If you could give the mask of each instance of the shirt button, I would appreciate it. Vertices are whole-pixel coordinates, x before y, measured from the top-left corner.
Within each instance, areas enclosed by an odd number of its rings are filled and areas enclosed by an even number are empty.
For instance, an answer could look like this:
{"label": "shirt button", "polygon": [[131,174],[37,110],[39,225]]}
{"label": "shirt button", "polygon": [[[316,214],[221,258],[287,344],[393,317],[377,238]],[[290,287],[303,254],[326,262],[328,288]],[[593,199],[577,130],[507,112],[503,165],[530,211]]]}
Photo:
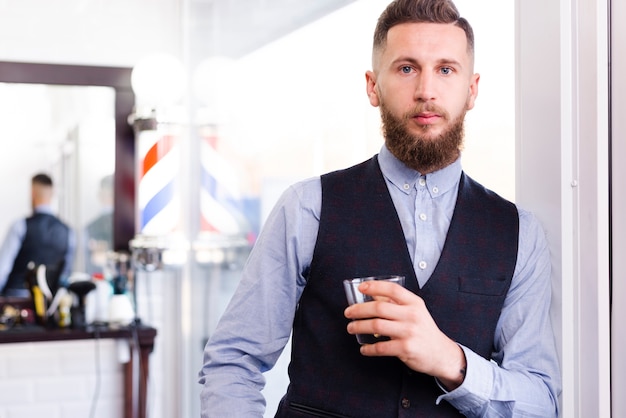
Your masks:
{"label": "shirt button", "polygon": [[406,182],[403,186],[404,190],[409,190],[411,186],[407,183]]}
{"label": "shirt button", "polygon": [[439,192],[438,186],[437,188],[436,186],[432,188],[432,192],[436,194],[437,193]]}
{"label": "shirt button", "polygon": [[418,267],[423,270],[424,269],[428,266],[427,265],[426,261],[421,261],[418,263]]}
{"label": "shirt button", "polygon": [[420,178],[419,181],[419,185],[421,186],[425,186],[426,184],[426,180],[424,178]]}
{"label": "shirt button", "polygon": [[409,399],[407,398],[402,398],[401,403],[402,408],[406,409],[410,408],[411,403]]}
{"label": "shirt button", "polygon": [[422,212],[419,216],[419,219],[423,221],[426,221],[427,219],[427,215],[423,213]]}

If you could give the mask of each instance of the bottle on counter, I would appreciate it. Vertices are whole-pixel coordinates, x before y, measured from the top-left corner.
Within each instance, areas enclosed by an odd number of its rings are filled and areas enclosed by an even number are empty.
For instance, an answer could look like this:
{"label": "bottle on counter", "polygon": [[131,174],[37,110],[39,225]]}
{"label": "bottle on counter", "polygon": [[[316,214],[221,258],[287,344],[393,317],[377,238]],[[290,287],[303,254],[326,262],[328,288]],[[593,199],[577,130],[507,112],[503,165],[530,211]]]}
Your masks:
{"label": "bottle on counter", "polygon": [[108,316],[109,324],[114,325],[120,325],[125,326],[130,324],[135,319],[135,314],[132,303],[126,291],[126,285],[127,281],[126,277],[122,275],[119,275],[112,280],[113,292],[109,305]]}
{"label": "bottle on counter", "polygon": [[73,303],[73,299],[71,293],[65,292],[62,296],[60,300],[58,309],[59,311],[59,317],[58,324],[60,328],[66,328],[70,327],[71,323],[71,308]]}
{"label": "bottle on counter", "polygon": [[113,288],[108,280],[104,276],[102,273],[94,273],[92,276],[92,280],[96,286],[93,301],[95,305],[93,322],[98,323],[106,323],[109,319],[109,305],[113,292]]}

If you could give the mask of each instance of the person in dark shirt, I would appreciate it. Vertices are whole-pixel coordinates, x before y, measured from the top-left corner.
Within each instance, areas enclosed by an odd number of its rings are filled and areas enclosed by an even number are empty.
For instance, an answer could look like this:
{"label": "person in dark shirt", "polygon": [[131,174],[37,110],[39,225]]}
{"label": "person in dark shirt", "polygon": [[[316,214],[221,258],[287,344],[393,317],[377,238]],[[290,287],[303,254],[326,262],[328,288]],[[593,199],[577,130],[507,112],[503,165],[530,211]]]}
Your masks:
{"label": "person in dark shirt", "polygon": [[48,277],[55,275],[60,282],[68,278],[72,269],[75,252],[75,232],[54,214],[51,204],[53,196],[53,182],[50,176],[44,173],[40,173],[33,176],[31,180],[31,199],[33,212],[29,217],[17,220],[11,226],[0,249],[0,287],[2,295],[9,296],[28,297],[30,292],[26,282],[26,275],[29,263],[33,262],[35,266],[44,264],[49,272]]}

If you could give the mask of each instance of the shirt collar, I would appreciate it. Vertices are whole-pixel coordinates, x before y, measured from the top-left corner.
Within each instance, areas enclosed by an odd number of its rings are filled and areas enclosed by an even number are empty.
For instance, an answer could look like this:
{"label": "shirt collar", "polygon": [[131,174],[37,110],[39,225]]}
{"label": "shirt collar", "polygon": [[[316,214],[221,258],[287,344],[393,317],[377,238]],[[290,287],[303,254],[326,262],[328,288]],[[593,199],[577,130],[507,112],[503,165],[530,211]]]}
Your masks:
{"label": "shirt collar", "polygon": [[456,187],[459,181],[462,169],[460,157],[451,164],[440,170],[422,176],[419,172],[408,167],[398,159],[383,145],[380,151],[378,158],[382,173],[393,185],[406,194],[410,194],[411,190],[416,187],[421,178],[430,194],[432,198],[442,195]]}
{"label": "shirt collar", "polygon": [[43,204],[35,207],[34,210],[35,213],[39,213],[52,214],[53,212],[52,206],[47,204]]}

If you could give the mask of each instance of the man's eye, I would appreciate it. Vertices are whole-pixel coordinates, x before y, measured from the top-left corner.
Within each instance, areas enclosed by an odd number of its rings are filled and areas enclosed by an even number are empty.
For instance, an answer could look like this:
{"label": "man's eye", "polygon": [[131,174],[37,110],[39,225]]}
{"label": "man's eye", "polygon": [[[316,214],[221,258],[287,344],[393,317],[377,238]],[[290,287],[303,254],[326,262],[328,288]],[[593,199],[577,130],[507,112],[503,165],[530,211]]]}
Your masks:
{"label": "man's eye", "polygon": [[442,67],[441,70],[440,70],[443,75],[448,75],[452,73],[452,69],[449,67]]}
{"label": "man's eye", "polygon": [[409,74],[412,70],[413,69],[409,66],[402,66],[401,69],[402,72],[406,74]]}

